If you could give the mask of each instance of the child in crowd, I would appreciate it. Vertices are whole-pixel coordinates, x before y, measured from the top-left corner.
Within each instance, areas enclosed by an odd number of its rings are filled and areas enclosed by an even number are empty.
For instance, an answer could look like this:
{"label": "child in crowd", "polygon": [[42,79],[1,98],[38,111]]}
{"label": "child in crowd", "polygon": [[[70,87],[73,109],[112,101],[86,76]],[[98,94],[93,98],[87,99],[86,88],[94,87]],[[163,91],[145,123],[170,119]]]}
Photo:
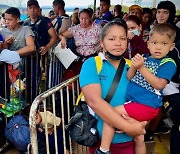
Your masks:
{"label": "child in crowd", "polygon": [[[127,115],[139,121],[149,121],[156,117],[158,113],[159,108],[162,104],[162,90],[169,82],[176,71],[176,65],[173,59],[167,57],[168,52],[173,50],[175,44],[173,43],[175,39],[176,33],[175,29],[171,25],[167,24],[159,24],[154,27],[150,32],[149,36],[148,47],[150,51],[150,55],[147,55],[144,57],[139,54],[135,55],[132,61],[132,65],[129,70],[127,74],[127,79],[131,80],[128,86],[127,91],[127,101],[130,101],[121,106],[115,107],[116,111],[124,117]],[[101,146],[99,150],[101,154],[108,154],[112,139],[114,135],[115,129],[108,124],[104,123],[103,129]],[[134,138],[135,144],[135,154],[146,154],[146,149],[144,141],[144,136],[142,135]]]}

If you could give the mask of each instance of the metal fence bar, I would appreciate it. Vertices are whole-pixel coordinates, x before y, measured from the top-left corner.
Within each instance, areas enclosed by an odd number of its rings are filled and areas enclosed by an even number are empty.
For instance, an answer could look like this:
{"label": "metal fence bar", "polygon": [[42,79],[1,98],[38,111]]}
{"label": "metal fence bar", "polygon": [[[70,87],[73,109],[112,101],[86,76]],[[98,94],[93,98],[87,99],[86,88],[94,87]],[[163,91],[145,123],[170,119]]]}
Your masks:
{"label": "metal fence bar", "polygon": [[[40,64],[40,55],[37,53],[34,54],[21,58],[21,62],[18,68],[13,70],[19,70],[20,74],[14,79],[21,81],[18,83],[17,84],[17,88],[18,86],[20,91],[21,91],[22,82],[21,82],[24,79],[28,79],[25,82],[26,87],[24,91],[18,93],[20,94],[15,95],[14,88],[14,81],[11,81],[9,75],[10,73],[8,68],[9,64],[3,63],[0,62],[0,73],[1,71],[0,78],[0,87],[1,85],[0,95],[3,99],[7,100],[4,104],[6,107],[11,100],[12,108],[12,116],[14,115],[16,110],[15,105],[15,101],[19,100],[19,105],[22,104],[22,108],[25,107],[26,103],[31,104],[32,102],[35,98],[40,92],[41,73]],[[48,62],[47,57],[48,56],[44,57],[44,68],[45,68],[44,72],[48,74]],[[4,145],[0,144],[0,153],[6,148],[8,144],[7,140]],[[7,123],[10,119],[12,117],[7,118],[6,114],[8,113],[7,110],[4,113],[6,118],[5,119],[5,126],[3,127],[6,127]],[[47,78],[47,74],[45,74],[45,78]],[[45,83],[43,86],[46,87]]]}
{"label": "metal fence bar", "polygon": [[[76,154],[80,154],[80,153],[84,154],[87,153],[87,148],[84,148],[84,146],[77,146],[77,144],[72,142],[70,138],[69,143],[68,143],[68,139],[70,137],[66,135],[65,130],[65,126],[67,122],[70,118],[72,110],[70,109],[72,108],[71,101],[73,105],[80,91],[79,89],[78,76],[76,76],[72,78],[48,90],[36,97],[32,104],[30,112],[29,123],[30,124],[31,144],[32,148],[31,149],[31,153],[36,154],[38,154],[37,132],[36,128],[35,117],[36,114],[40,103],[43,103],[45,114],[47,110],[44,108],[47,108],[46,104],[50,97],[52,100],[52,109],[54,117],[55,115],[55,108],[56,110],[58,109],[55,103],[60,103],[62,124],[61,127],[62,127],[63,139],[64,154],[68,153],[72,154],[72,153]],[[57,133],[56,131],[54,132],[55,138],[54,136],[55,144],[55,153],[59,154],[58,148],[57,137]],[[49,153],[49,145],[47,131],[45,131],[46,133],[46,145],[47,153]],[[67,150],[67,144],[70,146],[69,153]],[[57,93],[59,93],[60,98],[58,101],[57,98]],[[56,124],[54,122],[54,128],[56,128]]]}
{"label": "metal fence bar", "polygon": [[55,94],[52,94],[53,110],[54,122],[54,132],[55,144],[56,154],[58,154],[58,150],[57,139],[57,133],[56,126],[55,115],[56,117],[55,112],[56,112],[55,109]]}

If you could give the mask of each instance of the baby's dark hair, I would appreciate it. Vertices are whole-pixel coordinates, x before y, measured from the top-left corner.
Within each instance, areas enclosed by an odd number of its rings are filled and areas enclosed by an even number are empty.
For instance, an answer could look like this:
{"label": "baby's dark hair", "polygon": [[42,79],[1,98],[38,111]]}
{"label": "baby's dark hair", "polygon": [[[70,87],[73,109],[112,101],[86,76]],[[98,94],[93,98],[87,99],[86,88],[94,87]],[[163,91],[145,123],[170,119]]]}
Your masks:
{"label": "baby's dark hair", "polygon": [[174,27],[171,25],[167,23],[161,23],[163,24],[158,24],[152,28],[152,29],[149,34],[149,37],[151,37],[154,33],[158,33],[162,35],[167,35],[174,43],[176,35],[176,31]]}
{"label": "baby's dark hair", "polygon": [[106,36],[109,29],[110,28],[115,25],[120,26],[124,28],[126,32],[126,36],[127,34],[127,28],[128,30],[126,22],[122,19],[118,18],[117,18],[112,21],[106,24],[105,25],[102,29],[100,35],[100,39],[103,40],[105,36]]}

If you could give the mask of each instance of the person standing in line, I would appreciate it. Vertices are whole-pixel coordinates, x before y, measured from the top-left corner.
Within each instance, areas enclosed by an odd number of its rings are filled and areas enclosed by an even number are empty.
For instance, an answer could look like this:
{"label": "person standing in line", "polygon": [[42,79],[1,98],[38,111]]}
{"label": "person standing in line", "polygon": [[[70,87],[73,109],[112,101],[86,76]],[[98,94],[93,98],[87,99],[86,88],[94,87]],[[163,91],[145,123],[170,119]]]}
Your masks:
{"label": "person standing in line", "polygon": [[95,20],[95,23],[101,25],[102,27],[107,23],[113,20],[114,18],[114,17],[110,11],[109,10],[111,3],[110,5],[110,0],[100,0],[100,14],[101,16]]}
{"label": "person standing in line", "polygon": [[134,15],[130,15],[126,18],[126,22],[128,27],[128,52],[125,53],[124,57],[130,59],[134,57],[137,53],[141,54],[141,55],[149,53],[149,49],[147,47],[147,43],[145,42],[144,41],[142,37],[142,27],[140,19],[136,16]]}
{"label": "person standing in line", "polygon": [[83,63],[87,58],[95,56],[97,54],[99,47],[99,35],[101,30],[101,26],[93,22],[92,21],[92,12],[88,9],[82,9],[79,14],[80,24],[71,27],[67,30],[63,32],[59,35],[59,39],[61,40],[61,47],[64,48],[66,47],[67,41],[66,39],[70,38],[74,38],[76,47],[77,47],[75,52],[74,52],[78,57],[77,61],[74,61],[71,65],[66,71],[63,76],[64,76],[64,80],[69,78],[68,75],[69,72],[70,76],[71,77],[78,74],[79,74],[81,67]]}
{"label": "person standing in line", "polygon": [[13,7],[9,7],[5,12],[5,23],[6,27],[1,30],[0,33],[2,36],[4,40],[4,43],[7,44],[9,50],[16,51],[21,55],[19,56],[25,56],[32,53],[35,49],[34,40],[34,35],[31,29],[27,26],[24,26],[26,27],[20,25],[20,12],[17,8]]}
{"label": "person standing in line", "polygon": [[[162,90],[168,83],[176,72],[176,65],[173,59],[167,57],[167,54],[173,50],[175,44],[174,43],[176,33],[174,28],[168,24],[159,24],[151,30],[148,43],[148,47],[150,51],[150,55],[147,55],[144,57],[137,53],[132,60],[132,64],[130,68],[127,73],[127,79],[131,80],[127,88],[127,94],[126,92],[127,102],[122,106],[116,106],[115,109],[120,115],[127,115],[139,121],[149,121],[153,119],[157,116],[159,111],[159,107],[162,106],[162,96],[163,98]],[[103,126],[102,139],[101,146],[99,150],[99,153],[105,154],[109,152],[111,142],[113,138],[115,133],[115,129],[105,122]],[[146,147],[144,141],[144,136],[143,135],[134,137],[135,145],[135,154],[146,154]]]}
{"label": "person standing in line", "polygon": [[113,13],[115,18],[119,18],[122,19],[122,6],[118,4],[119,5],[115,5],[114,8]]}
{"label": "person standing in line", "polygon": [[[157,6],[156,21],[157,22],[156,24],[168,23],[172,25],[175,29],[176,30],[176,34],[175,43],[177,43],[180,39],[180,30],[174,23],[175,16],[176,12],[176,8],[175,4],[171,1],[160,1]],[[145,136],[145,141],[148,142],[153,142],[154,140],[154,133],[159,134],[157,133],[166,134],[170,132],[169,128],[166,127],[164,123],[162,117],[163,119],[164,114],[163,112],[163,108],[161,108],[159,113],[158,117],[151,121],[148,126],[147,132]],[[173,58],[174,60],[174,57],[170,57]]]}
{"label": "person standing in line", "polygon": [[[100,37],[100,42],[102,49],[103,47],[103,52],[98,55],[101,59],[103,64],[102,65],[102,69],[98,74],[97,72],[95,60],[93,57],[86,60],[82,67],[79,80],[80,82],[80,86],[85,97],[86,102],[92,109],[96,113],[97,121],[97,128],[101,139],[102,136],[103,122],[106,122],[115,128],[122,130],[125,133],[118,134],[116,133],[111,145],[110,150],[112,154],[134,154],[134,144],[131,136],[141,135],[145,133],[144,128],[147,122],[135,122],[131,123],[130,121],[126,120],[116,111],[114,107],[119,105],[123,105],[125,101],[126,96],[126,92],[127,86],[129,82],[126,76],[127,74],[127,70],[129,67],[126,61],[121,78],[115,93],[112,98],[111,102],[106,102],[104,99],[108,91],[113,80],[113,78],[121,61],[124,60],[123,55],[126,50],[127,46],[127,26],[125,22],[115,21],[111,21],[104,26],[101,32]],[[97,154],[99,154],[102,152],[96,151],[100,145],[100,141],[96,147],[90,147],[90,154],[94,154],[95,150]],[[127,117],[126,117],[126,119],[132,119]]]}
{"label": "person standing in line", "polygon": [[29,17],[23,24],[24,26],[28,26],[31,28],[35,35],[35,40],[34,40],[36,47],[36,53],[30,57],[31,56],[27,57],[27,63],[26,67],[31,69],[27,71],[27,84],[32,88],[27,89],[28,91],[27,93],[28,101],[32,102],[35,98],[40,92],[40,86],[41,82],[42,74],[46,74],[46,89],[48,88],[49,78],[47,74],[48,74],[49,65],[48,62],[48,51],[55,45],[57,40],[57,36],[55,31],[49,18],[41,15],[41,9],[37,0],[28,0],[27,3],[27,13]]}
{"label": "person standing in line", "polygon": [[139,17],[141,21],[142,20],[142,16],[143,10],[141,6],[137,5],[131,5],[129,8],[129,15],[134,15],[138,17],[138,19]]}

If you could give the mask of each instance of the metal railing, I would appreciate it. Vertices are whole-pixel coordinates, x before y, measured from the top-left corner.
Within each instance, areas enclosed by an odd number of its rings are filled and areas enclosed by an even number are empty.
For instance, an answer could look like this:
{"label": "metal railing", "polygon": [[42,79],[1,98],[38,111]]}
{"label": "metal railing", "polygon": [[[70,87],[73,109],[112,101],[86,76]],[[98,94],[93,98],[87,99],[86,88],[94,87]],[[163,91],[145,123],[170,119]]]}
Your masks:
{"label": "metal railing", "polygon": [[49,138],[47,124],[47,118],[46,111],[49,110],[53,113],[54,117],[59,114],[58,111],[60,108],[61,122],[62,133],[63,143],[58,143],[57,140],[57,131],[55,123],[55,117],[54,120],[54,129],[55,153],[58,154],[58,149],[59,144],[63,144],[63,152],[64,154],[73,153],[80,154],[84,154],[88,153],[88,148],[83,146],[78,145],[75,143],[71,141],[71,139],[67,133],[65,129],[65,125],[67,124],[69,120],[73,110],[73,106],[80,92],[78,78],[78,76],[76,76],[72,78],[48,90],[36,97],[32,104],[30,111],[29,122],[30,126],[31,142],[31,153],[34,154],[38,154],[38,142],[37,133],[36,114],[37,113],[39,108],[43,106],[44,115],[46,120],[45,131],[46,143],[46,150],[47,154],[51,153],[50,152],[49,140],[47,139]]}
{"label": "metal railing", "polygon": [[[20,62],[18,67],[16,68],[12,68],[12,65],[0,62],[0,104],[0,108],[1,117],[3,113],[4,115],[5,122],[3,122],[3,129],[5,128],[7,124],[7,123],[13,115],[17,113],[24,107],[28,104],[30,105],[37,95],[42,91],[40,89],[42,85],[43,87],[44,89],[48,89],[46,84],[45,83],[46,81],[42,84],[42,74],[44,74],[45,78],[46,79],[47,79],[47,74],[49,69],[48,66],[48,60],[47,56],[42,57],[42,56],[37,53],[21,58],[21,62]],[[7,141],[0,142],[0,152],[1,152],[7,147],[8,143]],[[4,130],[2,130],[1,135],[2,133],[3,139],[4,137]],[[43,67],[43,72],[42,70]]]}

